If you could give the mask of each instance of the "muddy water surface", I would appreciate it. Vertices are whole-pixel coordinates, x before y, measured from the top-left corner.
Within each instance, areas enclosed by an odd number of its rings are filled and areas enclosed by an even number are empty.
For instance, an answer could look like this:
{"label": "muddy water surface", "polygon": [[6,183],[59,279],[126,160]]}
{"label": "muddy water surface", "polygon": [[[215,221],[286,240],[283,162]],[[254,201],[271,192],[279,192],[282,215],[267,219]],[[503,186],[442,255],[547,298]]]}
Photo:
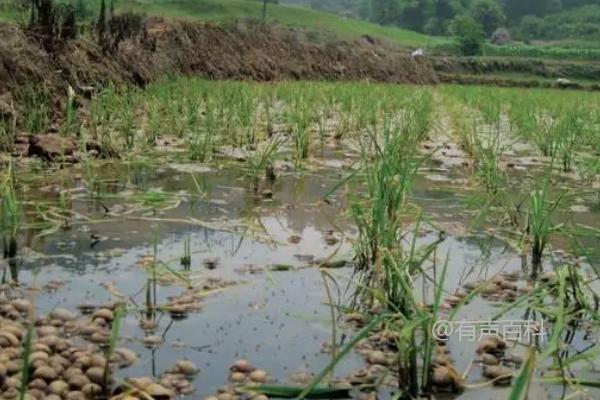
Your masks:
{"label": "muddy water surface", "polygon": [[[35,220],[33,203],[55,202],[60,190],[71,189],[73,217],[69,229],[45,230],[31,227],[22,237],[17,265],[4,262],[4,279],[18,280],[22,285],[43,288],[35,296],[38,313],[45,314],[60,306],[72,310],[82,303],[103,304],[119,298],[130,302],[131,310],[123,320],[120,334],[121,344],[138,352],[139,361],[121,372],[121,376],[158,376],[182,358],[194,361],[203,371],[193,380],[197,390],[190,398],[203,398],[226,384],[229,368],[236,359],[246,358],[278,382],[290,382],[290,377],[319,372],[332,358],[326,350],[332,334],[329,300],[318,265],[324,261],[348,260],[346,267],[327,270],[338,281],[331,300],[338,305],[349,304],[352,293],[352,239],[356,233],[345,213],[345,195],[343,188],[323,201],[323,197],[347,173],[339,165],[321,161],[315,169],[281,175],[270,188],[272,196],[252,192],[242,171],[233,165],[197,172],[194,166],[162,167],[105,164],[95,170],[100,197],[94,198],[83,190],[85,176],[73,171],[57,171],[41,179],[31,179],[24,195],[29,216]],[[520,272],[522,258],[504,242],[482,233],[466,234],[473,213],[464,211],[470,193],[457,173],[431,166],[423,171],[416,182],[412,197],[446,232],[437,254],[449,256],[446,289],[449,294],[467,282],[488,278],[502,272]],[[146,300],[146,286],[151,273],[146,266],[156,257],[163,267],[157,290],[157,304],[164,304],[170,296],[180,295],[189,285],[202,294],[198,310],[176,319],[165,311],[154,314],[157,325],[155,332],[165,342],[153,348],[144,347],[141,319],[148,317],[142,310]],[[456,319],[487,320],[501,304],[477,298],[462,309]],[[451,339],[450,346],[458,369],[465,371],[475,357],[474,344]],[[334,371],[341,378],[366,365],[361,355],[352,353]],[[487,387],[461,395],[465,398],[503,398],[507,389]],[[600,219],[597,209],[577,213],[575,218],[593,224]],[[180,264],[186,241],[190,242],[191,266],[187,272]],[[539,398],[560,396],[560,389],[538,388]],[[340,318],[335,323],[341,329],[343,342],[354,332]],[[433,231],[420,239],[424,244],[439,239],[439,232]],[[469,377],[477,381],[481,374],[477,366],[470,369]],[[523,318],[522,312],[516,310],[510,317]]]}

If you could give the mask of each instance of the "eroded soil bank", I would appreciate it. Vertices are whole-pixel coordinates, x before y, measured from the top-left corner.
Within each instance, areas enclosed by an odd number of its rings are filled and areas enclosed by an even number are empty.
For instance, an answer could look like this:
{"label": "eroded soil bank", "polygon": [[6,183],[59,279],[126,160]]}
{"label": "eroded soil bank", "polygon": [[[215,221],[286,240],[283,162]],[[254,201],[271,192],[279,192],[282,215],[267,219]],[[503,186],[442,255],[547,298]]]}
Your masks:
{"label": "eroded soil bank", "polygon": [[50,54],[36,41],[15,25],[0,23],[0,117],[9,117],[23,107],[31,106],[19,92],[25,87],[43,88],[51,98],[56,112],[63,113],[68,85],[80,94],[96,91],[109,83],[128,83],[142,86],[166,74],[189,74],[211,79],[230,79],[263,81],[286,80],[364,80],[382,82],[428,84],[438,81],[429,61],[414,59],[406,52],[370,38],[352,42],[324,43],[314,39],[308,40],[305,33],[288,28],[245,23],[222,25],[148,18],[144,23],[139,33],[121,42],[115,51],[105,52],[90,38],[82,37],[65,43]]}

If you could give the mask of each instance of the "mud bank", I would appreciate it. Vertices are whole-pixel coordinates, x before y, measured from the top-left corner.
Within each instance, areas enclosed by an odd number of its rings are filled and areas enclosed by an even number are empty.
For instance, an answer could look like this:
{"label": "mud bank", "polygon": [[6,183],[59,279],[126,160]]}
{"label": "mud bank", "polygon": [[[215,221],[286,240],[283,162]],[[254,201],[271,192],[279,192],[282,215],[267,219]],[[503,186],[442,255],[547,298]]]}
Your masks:
{"label": "mud bank", "polygon": [[305,33],[290,28],[244,23],[221,25],[150,18],[144,22],[140,33],[121,42],[117,50],[104,54],[92,39],[82,37],[68,42],[50,54],[35,40],[29,37],[16,25],[0,23],[0,114],[7,115],[25,105],[18,93],[21,88],[30,85],[44,88],[54,104],[54,110],[61,112],[68,85],[81,94],[96,90],[109,83],[128,83],[142,86],[166,74],[189,74],[211,79],[228,79],[266,81],[287,80],[364,80],[380,82],[425,84],[436,83],[437,78],[428,60],[415,60],[404,51],[368,38],[351,42],[321,42],[307,39]]}

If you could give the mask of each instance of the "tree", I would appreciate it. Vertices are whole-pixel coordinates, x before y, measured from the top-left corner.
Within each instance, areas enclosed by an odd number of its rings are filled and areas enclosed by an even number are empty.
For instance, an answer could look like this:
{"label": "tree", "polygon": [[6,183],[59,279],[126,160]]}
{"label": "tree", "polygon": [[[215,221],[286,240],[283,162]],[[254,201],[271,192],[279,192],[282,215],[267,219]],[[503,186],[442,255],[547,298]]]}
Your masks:
{"label": "tree", "polygon": [[478,0],[472,4],[470,11],[471,16],[482,25],[485,33],[489,37],[497,29],[505,25],[506,21],[506,16],[499,3],[493,0]]}
{"label": "tree", "polygon": [[530,15],[529,15],[522,18],[519,26],[519,30],[522,36],[527,39],[537,38],[542,36],[542,32],[544,23],[544,19]]}
{"label": "tree", "polygon": [[476,55],[481,55],[486,36],[482,25],[471,16],[464,15],[456,17],[452,22],[451,27],[451,32],[456,37],[460,49],[463,55],[471,56]]}
{"label": "tree", "polygon": [[561,7],[561,0],[505,0],[504,2],[506,14],[511,22],[518,22],[523,16],[528,15],[543,16],[547,14],[560,11]]}
{"label": "tree", "polygon": [[101,0],[100,9],[96,26],[97,35],[98,35],[99,42],[103,42],[105,38],[106,28],[107,28],[106,9],[105,0]]}

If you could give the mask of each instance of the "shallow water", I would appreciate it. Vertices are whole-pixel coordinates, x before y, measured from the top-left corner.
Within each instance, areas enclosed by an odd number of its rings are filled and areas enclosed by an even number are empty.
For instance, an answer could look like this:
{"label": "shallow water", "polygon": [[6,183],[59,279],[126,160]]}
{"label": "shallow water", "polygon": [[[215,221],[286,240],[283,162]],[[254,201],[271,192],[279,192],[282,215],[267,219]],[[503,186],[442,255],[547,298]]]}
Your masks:
{"label": "shallow water", "polygon": [[[144,286],[149,276],[139,262],[157,252],[157,258],[179,272],[185,239],[190,239],[192,260],[189,278],[196,288],[213,278],[228,283],[225,287],[205,295],[201,302],[201,310],[181,320],[172,320],[168,314],[159,314],[157,334],[164,336],[165,343],[154,350],[145,348],[141,342],[145,334],[137,324],[142,312],[130,312],[122,322],[121,338],[124,345],[136,351],[141,357],[135,365],[121,372],[123,376],[159,375],[180,359],[189,358],[203,370],[194,382],[198,391],[189,398],[203,398],[226,384],[229,366],[238,358],[246,358],[280,382],[286,382],[290,374],[301,372],[317,373],[330,361],[331,355],[321,351],[323,344],[331,340],[330,309],[320,270],[307,264],[307,259],[351,259],[355,229],[344,214],[345,194],[341,189],[324,204],[321,200],[346,172],[338,166],[320,162],[318,169],[282,175],[272,186],[273,200],[266,200],[256,196],[247,188],[247,180],[239,168],[229,165],[194,174],[196,181],[180,167],[176,169],[151,165],[103,164],[96,169],[101,192],[113,195],[92,199],[81,189],[84,178],[71,170],[54,172],[40,179],[31,179],[24,199],[39,202],[58,199],[58,189],[73,189],[72,211],[76,212],[71,229],[46,232],[34,228],[26,230],[20,242],[21,254],[18,260],[18,280],[23,285],[41,287],[51,281],[64,281],[64,287],[52,292],[42,290],[35,296],[39,313],[46,313],[57,307],[72,309],[84,302],[102,304],[111,301],[117,292],[141,307],[145,300]],[[521,271],[521,258],[507,244],[484,233],[466,234],[473,215],[464,208],[470,193],[463,185],[451,181],[461,175],[455,171],[425,169],[415,183],[413,198],[432,219],[444,227],[447,236],[438,249],[438,257],[448,256],[448,272],[445,288],[449,294],[466,282],[489,278],[500,272]],[[457,319],[487,320],[498,305],[477,298],[461,310]],[[337,280],[340,289],[333,300],[338,304],[348,304],[353,270],[347,267],[329,271]],[[459,343],[454,337],[450,343],[457,368],[463,371],[475,356],[473,344]],[[335,370],[336,376],[343,376],[365,365],[361,355],[352,353]],[[158,287],[158,304],[184,290],[180,280]],[[463,394],[460,398],[491,398],[504,397],[506,389],[485,388]],[[600,219],[598,209],[573,215],[576,220],[595,226]],[[215,270],[206,268],[203,261],[208,257],[219,259]],[[425,243],[435,241],[439,234],[433,231],[419,240]],[[282,264],[292,267],[289,271],[270,271],[269,266]],[[333,234],[339,242],[329,246],[323,239]],[[292,234],[302,238],[296,245],[287,241]],[[469,376],[476,380],[481,375],[476,366]],[[549,397],[556,397],[561,391],[552,389]],[[522,318],[522,311],[514,311],[514,318]],[[163,202],[152,203],[158,194]],[[11,272],[5,263],[5,275]]]}

